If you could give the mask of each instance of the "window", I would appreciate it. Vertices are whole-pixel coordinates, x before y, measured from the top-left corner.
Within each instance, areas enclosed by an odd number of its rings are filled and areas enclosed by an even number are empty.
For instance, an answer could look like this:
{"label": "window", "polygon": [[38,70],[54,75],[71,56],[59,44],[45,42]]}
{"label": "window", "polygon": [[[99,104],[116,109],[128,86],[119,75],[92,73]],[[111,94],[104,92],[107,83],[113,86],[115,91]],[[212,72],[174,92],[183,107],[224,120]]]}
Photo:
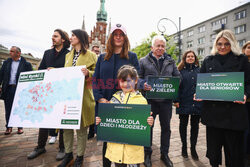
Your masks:
{"label": "window", "polygon": [[224,24],[228,23],[227,22],[227,18],[223,18],[222,20],[221,18],[221,23]]}
{"label": "window", "polygon": [[215,42],[213,41],[215,40],[217,35],[216,34],[212,34],[211,37],[211,42]]}
{"label": "window", "polygon": [[198,28],[199,33],[206,31],[205,30],[205,26],[202,26]]}
{"label": "window", "polygon": [[246,40],[244,39],[240,40],[238,40],[238,43],[240,47],[244,47],[243,46],[246,42]]}
{"label": "window", "polygon": [[[176,50],[179,50],[179,46],[177,44],[176,46]],[[182,47],[182,43],[180,46],[180,49],[182,49],[183,45]]]}
{"label": "window", "polygon": [[221,19],[211,22],[213,23],[211,23],[213,27],[214,26],[221,24],[226,24],[227,22],[227,18],[226,17]]}
{"label": "window", "polygon": [[[179,36],[177,34],[174,38],[174,42],[177,43],[178,43]],[[183,35],[181,33],[180,39],[183,39]]]}
{"label": "window", "polygon": [[189,48],[193,46],[193,41],[188,41],[187,44],[187,48]]}
{"label": "window", "polygon": [[205,37],[200,38],[198,40],[198,44],[202,44],[205,43]]}
{"label": "window", "polygon": [[[178,34],[173,38],[176,40],[178,40],[179,37]],[[181,33],[180,38],[181,39],[183,39],[183,35]]]}
{"label": "window", "polygon": [[203,48],[199,48],[198,51],[198,55],[203,56],[201,55],[205,55],[205,49]]}
{"label": "window", "polygon": [[242,10],[244,11],[241,11],[237,13],[235,13],[235,20],[238,20],[246,17],[246,10]]}
{"label": "window", "polygon": [[235,30],[235,34],[239,34],[245,32],[246,32],[246,24],[242,25],[239,26],[234,28]]}
{"label": "window", "polygon": [[189,31],[188,32],[188,37],[193,35],[193,30]]}

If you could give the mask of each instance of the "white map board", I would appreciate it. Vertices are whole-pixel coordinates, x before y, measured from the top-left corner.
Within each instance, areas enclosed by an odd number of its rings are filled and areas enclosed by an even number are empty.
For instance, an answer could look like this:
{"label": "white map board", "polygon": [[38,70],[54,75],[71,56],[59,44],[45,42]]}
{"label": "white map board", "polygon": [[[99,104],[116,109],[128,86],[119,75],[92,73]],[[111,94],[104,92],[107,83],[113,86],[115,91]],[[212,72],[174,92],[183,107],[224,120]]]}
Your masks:
{"label": "white map board", "polygon": [[8,126],[13,127],[45,128],[75,129],[80,129],[82,104],[84,84],[85,77],[81,70],[87,66],[75,66],[77,67],[57,68],[47,70],[43,70],[27,72],[21,72],[18,82]]}

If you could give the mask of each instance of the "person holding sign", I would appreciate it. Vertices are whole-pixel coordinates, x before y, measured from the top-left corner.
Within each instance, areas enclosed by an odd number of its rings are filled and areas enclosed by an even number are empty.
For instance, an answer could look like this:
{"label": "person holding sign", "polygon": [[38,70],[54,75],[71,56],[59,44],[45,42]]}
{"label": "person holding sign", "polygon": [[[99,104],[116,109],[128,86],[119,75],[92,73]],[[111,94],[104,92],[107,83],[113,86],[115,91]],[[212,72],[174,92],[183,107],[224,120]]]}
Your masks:
{"label": "person holding sign", "polygon": [[87,139],[87,130],[88,126],[94,123],[94,111],[95,103],[92,88],[90,87],[91,83],[91,79],[90,79],[93,75],[95,69],[97,57],[96,54],[87,49],[89,46],[88,36],[87,32],[79,29],[77,29],[72,31],[72,35],[70,39],[71,44],[73,49],[66,55],[65,62],[65,67],[77,66],[86,65],[86,68],[82,68],[82,71],[85,77],[84,90],[82,109],[81,120],[81,125],[79,130],[76,130],[77,136],[77,156],[74,162],[73,158],[73,153],[74,129],[65,129],[63,137],[64,137],[65,152],[66,154],[62,162],[58,167],[65,167],[74,163],[74,166],[81,167],[83,162]]}
{"label": "person holding sign", "polygon": [[[97,62],[95,72],[93,78],[93,91],[96,103],[96,115],[98,112],[98,103],[108,103],[111,98],[113,94],[119,90],[117,77],[117,73],[120,67],[124,65],[129,64],[135,67],[138,72],[139,68],[139,65],[137,57],[135,53],[129,51],[130,47],[129,41],[125,27],[120,24],[115,24],[117,25],[112,26],[109,38],[108,39],[106,47],[106,53],[100,55]],[[104,142],[103,147],[103,167],[110,167],[111,163],[105,156],[107,142]]]}
{"label": "person holding sign", "polygon": [[[246,102],[246,104],[248,112],[249,127],[248,128],[248,134],[246,138],[246,150],[247,158],[246,156],[249,166],[250,164],[250,99],[249,96]],[[242,52],[246,57],[247,55],[248,60],[248,64],[250,68],[250,41],[247,41],[242,48]]]}
{"label": "person holding sign", "polygon": [[[45,51],[41,62],[38,68],[40,70],[55,68],[60,68],[64,67],[65,59],[66,54],[69,52],[68,48],[70,47],[70,43],[68,34],[64,31],[60,29],[55,29],[53,34],[52,36],[52,40],[53,48],[49,49]],[[37,145],[34,150],[30,153],[28,154],[27,158],[29,159],[33,159],[46,152],[45,148],[48,137],[50,131],[55,131],[55,129],[39,128],[38,139]],[[63,159],[65,155],[65,151],[63,139],[63,131],[62,129],[58,132],[60,132],[59,137],[59,151],[56,157],[56,161],[57,159],[58,161]]]}
{"label": "person holding sign", "polygon": [[[119,91],[114,94],[109,103],[128,104],[147,104],[147,101],[142,95],[139,91],[136,91],[136,87],[138,80],[138,75],[136,69],[132,66],[128,65],[124,65],[119,69],[117,79],[118,77],[120,88],[121,86],[122,91]],[[111,161],[114,162],[116,167],[126,167],[127,165],[135,167],[139,167],[140,163],[144,162],[144,150],[143,146],[139,146],[126,144],[112,143],[107,143],[107,148],[105,156],[107,158]],[[152,116],[149,116],[147,120],[148,124],[152,127],[154,120]],[[97,125],[101,122],[101,118],[100,117],[96,117],[96,125]]]}
{"label": "person holding sign", "polygon": [[[140,76],[140,87],[143,87],[144,90],[147,91],[151,90],[151,86],[147,84],[147,78],[150,76],[166,76],[170,77],[175,76],[179,76],[180,74],[176,66],[175,61],[171,57],[171,56],[165,53],[166,43],[166,39],[162,36],[157,36],[159,35],[153,37],[152,42],[151,51],[148,55],[143,58],[141,58],[139,63],[140,65],[139,78]],[[157,114],[159,117],[161,128],[161,148],[160,146],[161,154],[161,159],[167,167],[173,167],[173,164],[168,155],[169,150],[171,130],[170,129],[170,122],[172,115],[172,100],[166,99],[151,99],[147,101],[151,104],[151,110],[153,113],[154,120]],[[152,147],[145,147],[145,158],[144,165],[147,167],[151,167],[152,165],[151,161]]]}
{"label": "person holding sign", "polygon": [[178,70],[179,70],[181,75],[181,79],[179,88],[178,97],[174,104],[176,107],[176,113],[179,114],[180,123],[179,124],[179,130],[182,143],[182,155],[185,159],[186,158],[188,157],[187,148],[187,128],[189,116],[190,114],[191,120],[190,118],[191,124],[191,134],[190,138],[191,146],[191,153],[192,157],[195,161],[199,159],[196,151],[196,146],[199,129],[200,114],[201,108],[201,103],[193,100],[193,96],[195,92],[197,76],[197,74],[200,70],[199,65],[199,61],[194,51],[190,50],[187,50],[182,57],[182,60],[178,66]]}
{"label": "person holding sign", "polygon": [[[231,72],[244,72],[244,86],[245,90],[244,101],[236,101],[232,102],[224,101],[212,101],[204,100],[201,115],[201,122],[206,125],[207,141],[207,153],[206,155],[209,159],[210,163],[212,167],[217,167],[222,164],[222,153],[221,149],[224,147],[226,166],[235,167],[244,167],[244,137],[245,131],[248,127],[247,112],[245,106],[246,98],[250,93],[250,72],[248,66],[248,61],[246,56],[240,55],[240,50],[236,38],[232,31],[228,30],[222,30],[217,36],[213,45],[212,52],[211,50],[212,55],[205,58],[201,67],[200,73],[208,73]],[[198,101],[202,101],[202,99],[196,99],[194,95],[194,99]]]}

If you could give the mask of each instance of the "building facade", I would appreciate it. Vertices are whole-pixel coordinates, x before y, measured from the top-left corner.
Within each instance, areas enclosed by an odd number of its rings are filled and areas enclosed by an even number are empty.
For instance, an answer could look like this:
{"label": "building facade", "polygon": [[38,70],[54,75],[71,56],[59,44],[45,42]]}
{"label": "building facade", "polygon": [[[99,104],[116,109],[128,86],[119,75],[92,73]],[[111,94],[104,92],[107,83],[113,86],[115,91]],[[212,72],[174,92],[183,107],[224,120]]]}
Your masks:
{"label": "building facade", "polygon": [[[105,10],[105,0],[100,0],[100,8],[97,13],[97,19],[96,26],[94,26],[92,31],[90,33],[89,38],[90,50],[91,50],[93,46],[99,46],[101,54],[102,53],[105,51],[106,47],[107,35],[106,36],[107,28],[107,12]],[[83,19],[83,22],[82,29],[85,30],[85,23]]]}
{"label": "building facade", "polygon": [[[250,41],[250,2],[242,5],[238,7],[219,15],[200,23],[185,29],[181,31],[181,45],[182,55],[186,50],[191,49],[203,60],[205,56],[210,55],[211,50],[216,36],[220,31],[224,29],[228,29],[234,32],[241,48],[246,42],[246,41]],[[178,34],[173,34],[175,43],[178,43]]]}
{"label": "building facade", "polygon": [[[33,57],[30,53],[26,54],[21,54],[22,58],[23,56],[27,61],[31,63],[34,70],[37,70],[40,64],[41,59]],[[3,62],[9,58],[10,58],[9,50],[5,47],[1,45],[0,48],[0,69],[2,66]]]}

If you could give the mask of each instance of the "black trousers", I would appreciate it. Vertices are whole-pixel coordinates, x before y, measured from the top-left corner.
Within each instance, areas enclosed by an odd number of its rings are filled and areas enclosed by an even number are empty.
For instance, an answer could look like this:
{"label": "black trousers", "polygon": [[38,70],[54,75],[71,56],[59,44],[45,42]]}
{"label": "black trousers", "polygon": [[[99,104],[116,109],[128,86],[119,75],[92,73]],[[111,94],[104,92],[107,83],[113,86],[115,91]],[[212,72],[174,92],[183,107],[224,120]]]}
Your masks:
{"label": "black trousers", "polygon": [[103,156],[102,154],[103,158],[103,167],[111,167],[111,161],[107,158],[105,157],[107,146],[107,142],[103,142],[103,152],[102,150]]}
{"label": "black trousers", "polygon": [[[160,123],[161,129],[161,144],[160,148],[161,154],[168,154],[169,150],[170,142],[171,131],[170,127],[170,123],[172,116],[172,101],[170,102],[152,102],[152,101],[148,103],[151,104],[151,109],[153,118],[155,119],[158,114],[159,116]],[[152,148],[150,147],[144,147],[145,154],[152,154]],[[153,125],[151,128],[151,141],[152,143],[153,135]]]}
{"label": "black trousers", "polygon": [[123,164],[115,163],[115,167],[128,167],[126,166],[131,167],[140,167],[140,164]]}
{"label": "black trousers", "polygon": [[218,128],[210,127],[206,126],[207,138],[207,153],[206,155],[209,159],[210,163],[212,166],[221,165],[222,163],[222,147],[224,147],[225,161],[226,167],[244,167],[244,131],[231,130]]}
{"label": "black trousers", "polygon": [[249,126],[248,129],[246,136],[246,142],[245,140],[246,144],[246,154],[250,155],[248,154],[250,154],[250,102],[247,102],[246,105],[248,113]]}
{"label": "black trousers", "polygon": [[89,127],[89,134],[95,134],[95,124],[91,124]]}
{"label": "black trousers", "polygon": [[[49,133],[49,129],[44,128],[40,128],[39,130],[38,141],[38,146],[36,147],[41,148],[45,148]],[[63,130],[60,130],[59,139],[59,147],[60,149],[64,149],[63,134]]]}
{"label": "black trousers", "polygon": [[195,115],[179,114],[180,123],[179,124],[179,131],[183,147],[186,148],[187,146],[187,128],[189,117],[190,115],[191,131],[190,135],[191,134],[190,138],[191,148],[195,148],[197,141],[199,129],[200,115]]}
{"label": "black trousers", "polygon": [[49,136],[53,136],[54,137],[58,136],[58,132],[57,134],[56,129],[49,129]]}
{"label": "black trousers", "polygon": [[[16,86],[11,86],[11,85],[7,87],[6,91],[6,95],[7,95],[5,99],[4,98],[5,112],[6,128],[12,128],[8,126],[10,116],[12,107],[15,94],[16,90]],[[22,129],[22,127],[18,127],[18,129]]]}

